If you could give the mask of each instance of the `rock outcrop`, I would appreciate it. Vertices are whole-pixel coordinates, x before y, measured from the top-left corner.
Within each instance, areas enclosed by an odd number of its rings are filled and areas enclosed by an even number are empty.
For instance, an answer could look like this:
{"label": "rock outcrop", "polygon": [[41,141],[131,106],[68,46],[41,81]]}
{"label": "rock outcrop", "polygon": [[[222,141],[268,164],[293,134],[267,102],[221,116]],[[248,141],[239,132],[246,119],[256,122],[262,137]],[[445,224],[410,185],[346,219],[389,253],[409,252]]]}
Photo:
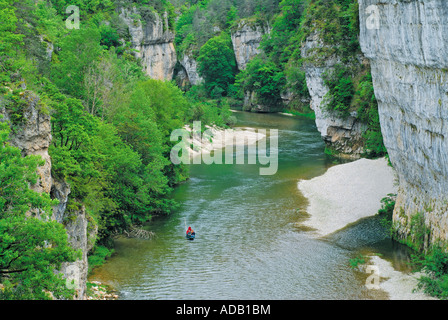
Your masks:
{"label": "rock outcrop", "polygon": [[[352,112],[348,117],[342,117],[338,114],[325,108],[325,97],[330,89],[324,84],[323,74],[333,69],[339,62],[339,58],[334,56],[318,63],[307,61],[304,65],[308,90],[311,98],[310,108],[315,112],[317,129],[321,134],[328,147],[339,157],[355,159],[360,158],[364,150],[364,144],[363,133],[367,130],[367,126],[358,120],[356,112]],[[314,50],[324,46],[317,33],[314,33],[307,38],[302,47],[302,57],[306,59],[312,57]]]}
{"label": "rock outcrop", "polygon": [[203,82],[203,78],[199,75],[197,61],[192,57],[191,53],[183,53],[182,58],[179,59],[179,61],[186,73],[188,81],[191,85],[197,85]]}
{"label": "rock outcrop", "polygon": [[174,34],[169,30],[168,17],[166,13],[162,16],[155,12],[148,10],[141,12],[135,6],[130,9],[121,8],[120,18],[125,22],[128,27],[133,49],[137,50],[135,57],[141,60],[147,75],[154,79],[163,80],[172,80],[175,66],[177,61],[176,53],[174,45]]}
{"label": "rock outcrop", "polygon": [[[10,143],[21,150],[22,156],[33,155],[39,155],[45,162],[44,166],[38,167],[38,180],[36,184],[30,187],[35,191],[40,192],[50,193],[53,181],[51,175],[51,159],[48,152],[52,137],[51,134],[51,120],[50,115],[40,112],[39,107],[39,103],[40,99],[37,95],[30,91],[23,91],[22,99],[26,100],[26,107],[23,111],[23,124],[15,126],[14,132],[10,138]],[[0,114],[3,114],[6,121],[10,121],[10,116],[6,110],[0,110]]]}
{"label": "rock outcrop", "polygon": [[260,52],[259,47],[262,40],[263,35],[270,32],[269,27],[261,25],[255,22],[248,19],[242,19],[238,24],[231,32],[231,37],[236,59],[238,68],[240,70],[244,70],[251,59]]}
{"label": "rock outcrop", "polygon": [[359,0],[361,33],[360,38],[362,50],[370,60],[375,94],[378,101],[379,112],[384,142],[389,153],[390,159],[399,176],[399,190],[393,219],[400,237],[412,240],[415,235],[415,218],[419,213],[427,231],[424,235],[425,245],[448,241],[448,51],[448,3],[444,0]]}
{"label": "rock outcrop", "polygon": [[[90,223],[84,208],[74,212],[70,212],[69,220],[66,208],[70,191],[70,186],[65,182],[54,180],[51,174],[52,161],[48,151],[52,140],[51,129],[51,119],[50,115],[41,111],[39,102],[40,100],[39,96],[30,91],[24,91],[22,98],[27,102],[26,107],[23,111],[23,119],[20,123],[15,125],[14,130],[10,138],[10,143],[21,150],[23,156],[32,155],[40,155],[45,162],[43,166],[38,167],[38,180],[35,185],[29,187],[37,192],[50,194],[53,199],[59,199],[59,204],[53,209],[53,219],[64,225],[67,231],[69,242],[75,250],[81,249],[83,258],[72,263],[64,263],[62,267],[58,272],[62,272],[67,281],[68,286],[72,285],[76,292],[75,299],[85,299],[88,265],[87,258],[87,254],[92,248],[93,240],[96,235],[97,230],[93,223]],[[0,114],[4,115],[4,120],[9,121],[10,117],[6,109],[0,109]]]}

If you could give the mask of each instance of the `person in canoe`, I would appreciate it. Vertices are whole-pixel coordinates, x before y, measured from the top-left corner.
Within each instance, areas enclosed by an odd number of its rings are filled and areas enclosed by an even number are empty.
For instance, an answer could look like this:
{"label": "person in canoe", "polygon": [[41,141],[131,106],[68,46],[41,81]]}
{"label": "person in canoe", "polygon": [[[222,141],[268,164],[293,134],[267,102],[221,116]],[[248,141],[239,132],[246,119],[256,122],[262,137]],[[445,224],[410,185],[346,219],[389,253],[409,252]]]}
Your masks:
{"label": "person in canoe", "polygon": [[190,227],[192,226],[189,226],[186,232],[187,237],[190,238],[192,238],[190,237],[195,235],[195,234],[194,230]]}

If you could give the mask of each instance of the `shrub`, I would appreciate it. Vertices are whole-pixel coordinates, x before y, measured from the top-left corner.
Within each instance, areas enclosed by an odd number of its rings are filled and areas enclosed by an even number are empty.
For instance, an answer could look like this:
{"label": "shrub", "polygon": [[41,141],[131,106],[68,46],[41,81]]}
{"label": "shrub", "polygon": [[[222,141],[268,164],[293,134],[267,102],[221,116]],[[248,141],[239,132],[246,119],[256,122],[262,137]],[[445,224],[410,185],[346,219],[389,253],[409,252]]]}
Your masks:
{"label": "shrub", "polygon": [[424,257],[423,260],[418,261],[422,266],[422,271],[426,274],[419,278],[418,283],[417,290],[420,290],[427,294],[444,300],[448,298],[448,253],[440,247],[436,246],[432,251],[432,252]]}

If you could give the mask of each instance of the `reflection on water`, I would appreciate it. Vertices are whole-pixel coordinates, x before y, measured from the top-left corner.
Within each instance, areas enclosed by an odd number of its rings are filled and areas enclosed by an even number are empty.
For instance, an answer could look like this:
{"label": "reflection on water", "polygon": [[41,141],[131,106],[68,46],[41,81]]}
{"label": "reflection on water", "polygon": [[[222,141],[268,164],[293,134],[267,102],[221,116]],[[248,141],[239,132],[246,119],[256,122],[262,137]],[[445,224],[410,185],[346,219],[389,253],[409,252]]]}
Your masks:
{"label": "reflection on water", "polygon": [[[324,239],[317,239],[312,233],[297,227],[297,222],[306,218],[304,211],[307,206],[306,200],[297,189],[297,182],[301,179],[308,179],[323,174],[332,162],[324,155],[324,144],[312,120],[295,118],[284,115],[237,113],[240,126],[279,130],[279,165],[277,175],[260,177],[258,165],[195,165],[191,167],[191,179],[177,188],[173,196],[181,205],[180,210],[168,217],[155,218],[149,227],[158,235],[154,240],[120,239],[116,241],[116,253],[107,264],[95,271],[91,278],[114,286],[119,292],[122,299],[340,299],[366,299],[385,298],[384,294],[366,288],[364,284],[367,276],[350,268],[349,261],[361,252],[379,252],[399,263],[406,259],[406,254],[387,237],[377,219],[368,219]],[[196,241],[187,241],[184,236],[185,224],[191,225],[196,230]]]}

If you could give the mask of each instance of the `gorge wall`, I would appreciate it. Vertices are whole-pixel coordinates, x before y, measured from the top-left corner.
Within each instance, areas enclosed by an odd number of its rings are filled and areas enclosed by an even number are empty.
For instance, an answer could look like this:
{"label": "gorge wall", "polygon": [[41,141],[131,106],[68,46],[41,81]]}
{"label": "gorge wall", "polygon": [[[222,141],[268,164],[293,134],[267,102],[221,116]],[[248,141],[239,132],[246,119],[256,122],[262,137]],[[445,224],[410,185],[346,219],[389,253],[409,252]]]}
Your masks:
{"label": "gorge wall", "polygon": [[168,17],[166,13],[162,16],[158,13],[147,10],[143,12],[135,7],[130,8],[121,8],[120,18],[125,22],[128,27],[131,39],[132,47],[136,50],[135,55],[136,59],[141,59],[146,74],[154,79],[172,81],[175,66],[177,61],[176,51],[174,47],[174,34],[169,30]]}
{"label": "gorge wall", "polygon": [[[268,24],[264,24],[264,25],[250,19],[241,19],[238,23],[231,31],[231,36],[232,44],[235,55],[238,70],[241,71],[245,70],[251,59],[261,52],[260,45],[264,35],[270,33],[270,28]],[[255,112],[272,112],[279,111],[276,107],[269,105],[260,102],[255,92],[246,91],[244,94],[243,110]]]}
{"label": "gorge wall", "polygon": [[377,100],[384,142],[390,156],[390,160],[399,175],[399,189],[393,218],[398,237],[415,242],[418,219],[424,230],[424,248],[439,241],[444,242],[448,241],[448,50],[448,1],[441,0],[359,0],[361,34],[360,39],[362,50],[371,63],[374,88]]}
{"label": "gorge wall", "polygon": [[232,30],[231,35],[232,43],[234,50],[238,68],[240,71],[246,69],[247,63],[256,55],[261,52],[260,51],[259,47],[262,40],[263,35],[269,33],[270,29],[268,25],[262,25],[258,23],[254,22],[249,19],[242,19],[234,29]]}
{"label": "gorge wall", "polygon": [[[325,84],[323,77],[324,73],[333,69],[340,61],[339,57],[333,55],[323,61],[317,61],[313,58],[316,49],[324,48],[325,47],[318,32],[314,32],[307,37],[302,45],[301,52],[302,56],[306,61],[303,66],[305,73],[308,90],[311,98],[310,107],[314,112],[316,117],[316,126],[326,144],[332,151],[336,155],[342,158],[359,159],[364,151],[364,141],[363,134],[367,129],[367,125],[358,120],[356,112],[352,112],[348,117],[342,117],[336,112],[329,110],[325,107],[325,97],[330,90]],[[363,63],[364,57],[359,57],[360,62]]]}
{"label": "gorge wall", "polygon": [[198,85],[203,82],[203,78],[199,75],[197,62],[192,55],[192,53],[189,53],[185,52],[179,60],[179,61],[183,68],[184,69],[187,80],[191,85]]}
{"label": "gorge wall", "polygon": [[[10,143],[21,150],[23,156],[32,155],[39,155],[45,161],[44,165],[37,168],[38,180],[35,185],[30,186],[31,189],[37,192],[50,194],[53,199],[59,199],[59,204],[53,209],[53,219],[64,225],[68,235],[68,241],[75,250],[81,249],[82,253],[82,258],[72,263],[63,263],[60,271],[67,280],[67,284],[75,289],[75,299],[84,299],[86,294],[86,286],[88,271],[87,253],[92,249],[97,230],[96,226],[89,220],[84,207],[77,211],[67,212],[66,207],[70,191],[70,187],[65,181],[58,181],[53,178],[51,172],[52,162],[48,151],[52,140],[51,129],[51,118],[49,114],[40,111],[40,97],[30,91],[24,91],[23,98],[27,102],[26,107],[23,113],[23,121],[15,126],[14,131],[11,135],[10,139]],[[0,108],[0,114],[4,116],[3,121],[10,121],[10,117],[8,111],[4,108]]]}

